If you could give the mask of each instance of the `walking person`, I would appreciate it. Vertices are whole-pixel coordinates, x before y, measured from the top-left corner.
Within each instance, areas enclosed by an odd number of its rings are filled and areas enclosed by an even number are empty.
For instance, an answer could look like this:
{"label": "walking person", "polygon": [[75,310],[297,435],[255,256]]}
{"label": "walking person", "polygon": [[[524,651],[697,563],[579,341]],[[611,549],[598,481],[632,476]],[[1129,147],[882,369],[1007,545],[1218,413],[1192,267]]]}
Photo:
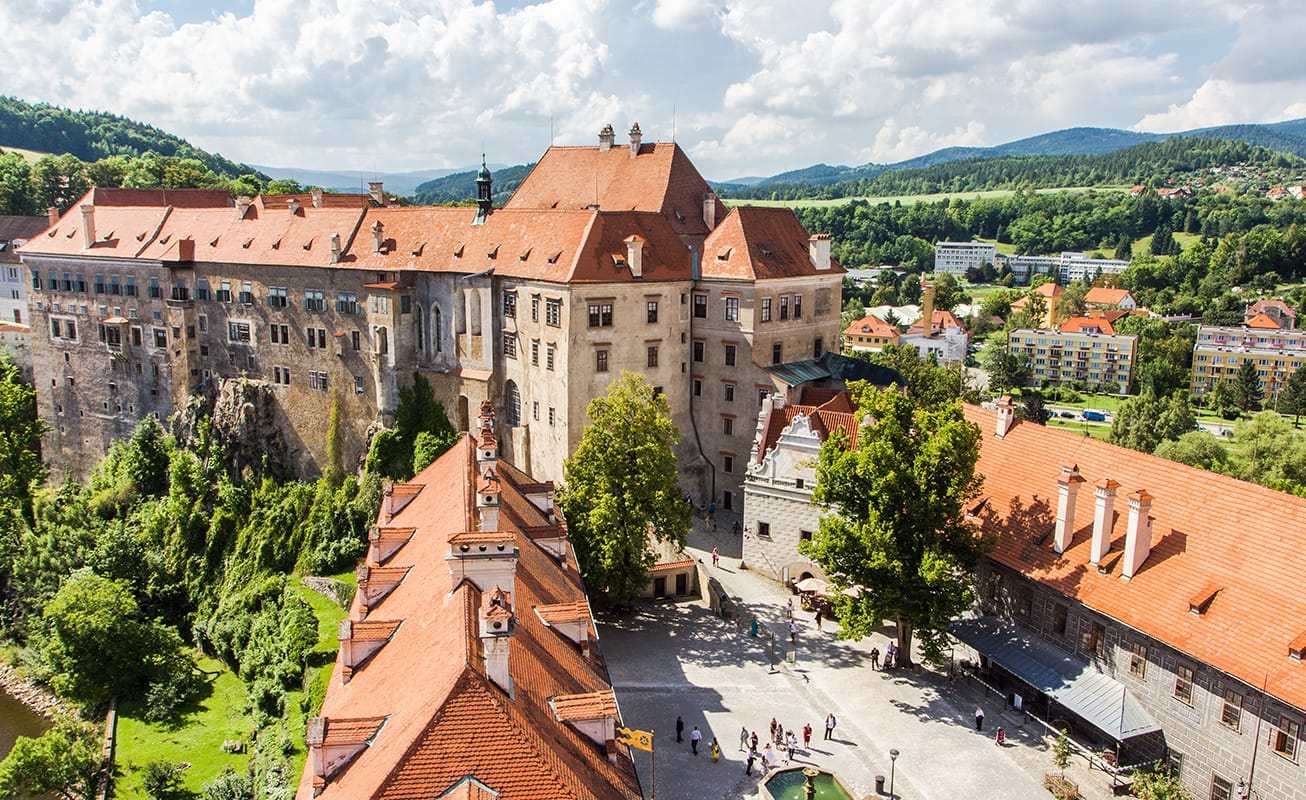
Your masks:
{"label": "walking person", "polygon": [[749,751],[746,757],[746,769],[745,774],[751,776],[753,766],[755,761],[756,755],[755,751]]}
{"label": "walking person", "polygon": [[810,743],[812,732],[812,727],[809,722],[802,727],[803,739],[803,745],[805,750],[810,748]]}
{"label": "walking person", "polygon": [[750,752],[757,753],[759,740],[757,733],[753,731],[750,737]]}
{"label": "walking person", "polygon": [[712,562],[713,567],[719,567],[719,554],[718,549],[714,547],[711,554]]}
{"label": "walking person", "polygon": [[710,745],[710,753],[712,762],[717,763],[720,758],[720,747],[716,739],[713,738]]}
{"label": "walking person", "polygon": [[741,727],[739,742],[739,750],[743,751],[748,749],[749,739],[749,730],[745,727]]}
{"label": "walking person", "polygon": [[787,619],[792,620],[793,618],[793,605],[792,598],[788,598],[786,602],[786,606],[785,613]]}
{"label": "walking person", "polygon": [[776,732],[778,725],[776,718],[773,717],[770,722],[770,740],[774,740]]}
{"label": "walking person", "polygon": [[815,614],[815,624],[818,631],[822,631],[822,610],[818,608]]}
{"label": "walking person", "polygon": [[675,723],[676,741],[679,743],[683,741],[682,737],[685,725],[684,724],[683,717],[678,716]]}
{"label": "walking person", "polygon": [[835,715],[832,712],[827,715],[825,722],[825,731],[824,740],[832,740],[832,735],[837,723]]}
{"label": "walking person", "polygon": [[870,656],[873,669],[877,671],[880,669],[880,652],[878,647],[873,647],[870,652]]}
{"label": "walking person", "polygon": [[999,726],[996,731],[996,744],[1000,747],[1005,746],[1005,739],[1006,737],[1004,728],[1001,726]]}
{"label": "walking person", "polygon": [[796,627],[795,623],[791,621],[789,624],[789,632],[791,643],[796,644],[797,627]]}
{"label": "walking person", "polygon": [[698,726],[694,726],[690,734],[690,741],[692,753],[696,756],[698,745],[702,738],[702,734],[699,730]]}
{"label": "walking person", "polygon": [[975,712],[975,728],[978,732],[983,730],[984,712],[981,707],[977,706]]}

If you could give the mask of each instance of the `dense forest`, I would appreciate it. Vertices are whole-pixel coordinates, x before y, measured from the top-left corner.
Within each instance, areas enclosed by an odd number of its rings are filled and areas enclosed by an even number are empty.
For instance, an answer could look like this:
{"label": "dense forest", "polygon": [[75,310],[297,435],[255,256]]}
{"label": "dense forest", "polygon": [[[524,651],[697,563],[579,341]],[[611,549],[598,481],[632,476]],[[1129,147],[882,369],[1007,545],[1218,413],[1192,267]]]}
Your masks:
{"label": "dense forest", "polygon": [[739,198],[782,200],[972,192],[999,189],[1146,184],[1155,187],[1184,184],[1199,178],[1212,181],[1211,170],[1238,167],[1249,174],[1242,184],[1267,189],[1281,180],[1306,174],[1306,160],[1287,154],[1235,141],[1201,138],[1177,138],[1147,143],[1114,152],[1090,155],[1010,156],[954,161],[922,168],[881,171],[872,176],[836,182],[828,185],[791,184],[739,189],[727,194]]}
{"label": "dense forest", "polygon": [[[420,205],[438,205],[469,202],[476,198],[476,171],[467,171],[448,175],[417,185],[412,201]],[[493,173],[492,196],[495,205],[501,206],[505,203],[535,165],[529,164],[500,168]]]}
{"label": "dense forest", "polygon": [[[245,685],[249,708],[232,711],[252,717],[259,739],[247,788],[224,798],[284,798],[293,790],[303,756],[303,719],[320,705],[334,655],[334,635],[319,646],[319,624],[298,583],[301,576],[352,573],[380,504],[383,478],[406,479],[451,446],[456,438],[442,408],[421,378],[402,392],[396,428],[378,435],[361,476],[348,476],[334,463],[317,482],[274,479],[270,470],[235,469],[227,446],[204,420],[187,432],[171,432],[152,416],[141,422],[130,439],[115,444],[85,485],[65,481],[41,489],[42,470],[36,457],[41,425],[35,421],[34,389],[20,382],[16,368],[0,356],[0,424],[14,435],[0,436],[0,458],[10,479],[0,497],[0,633],[28,674],[94,718],[115,697],[124,716],[183,724],[184,714],[211,679],[198,671],[190,652],[196,648],[235,672]],[[0,766],[0,794],[7,794],[16,774],[13,756]],[[339,415],[332,407],[328,445],[338,435]],[[338,581],[341,602],[348,603],[352,582]],[[49,736],[68,735],[59,726]]]}

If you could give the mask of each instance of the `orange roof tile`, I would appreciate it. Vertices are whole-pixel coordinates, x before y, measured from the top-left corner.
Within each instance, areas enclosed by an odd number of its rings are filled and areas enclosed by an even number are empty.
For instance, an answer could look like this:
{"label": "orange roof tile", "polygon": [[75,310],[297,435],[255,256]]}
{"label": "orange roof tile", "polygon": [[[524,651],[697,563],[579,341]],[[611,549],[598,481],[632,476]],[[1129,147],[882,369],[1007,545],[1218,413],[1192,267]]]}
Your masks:
{"label": "orange roof tile", "polygon": [[1085,303],[1107,306],[1117,306],[1131,295],[1127,289],[1101,287],[1091,287],[1085,295]]}
{"label": "orange roof tile", "polygon": [[[530,608],[585,603],[584,591],[575,568],[561,569],[554,558],[519,531],[517,519],[539,527],[549,520],[516,490],[527,476],[503,463],[497,467],[503,494],[498,537],[508,536],[519,551],[511,602],[515,609],[508,663],[514,689],[510,696],[486,677],[477,616],[491,594],[467,579],[455,580],[446,558],[450,538],[475,526],[473,485],[477,478],[473,440],[467,436],[413,479],[412,485],[423,488],[394,517],[393,524],[417,529],[395,556],[413,565],[384,602],[386,618],[403,621],[386,646],[346,683],[341,682],[342,666],[338,659],[320,715],[332,721],[387,715],[387,721],[368,747],[321,788],[320,800],[431,800],[470,776],[504,800],[541,798],[639,798],[633,763],[626,754],[610,762],[604,747],[556,718],[547,698],[611,692],[601,651],[593,641],[587,657],[573,641],[547,626]],[[297,799],[310,800],[315,788],[310,765],[299,783]],[[349,614],[358,620],[360,597]]]}
{"label": "orange roof tile", "polygon": [[1276,330],[1280,328],[1280,324],[1263,311],[1257,313],[1245,322],[1244,325],[1249,328],[1270,329]]}
{"label": "orange roof tile", "polygon": [[557,718],[562,721],[597,719],[606,716],[617,717],[617,707],[614,693],[610,690],[598,692],[554,697],[551,702]]}
{"label": "orange roof tile", "polygon": [[[812,430],[817,433],[819,440],[824,442],[832,430],[839,429],[849,436],[851,446],[855,447],[858,439],[859,431],[856,414],[849,411],[837,411],[831,409],[851,406],[846,396],[842,401],[831,399],[822,407],[792,404],[780,408],[768,407],[763,425],[762,443],[758,451],[758,459],[759,463],[768,451],[775,447],[784,429],[790,425],[795,417],[801,414],[807,416]],[[847,390],[843,390],[844,396],[848,395]]]}
{"label": "orange roof tile", "polygon": [[864,335],[889,336],[897,336],[899,332],[898,328],[873,315],[868,315],[850,324],[843,332],[845,336]]}
{"label": "orange roof tile", "polygon": [[553,624],[583,620],[588,621],[590,617],[590,610],[587,602],[581,601],[576,602],[537,606],[535,610],[546,623]]}
{"label": "orange roof tile", "polygon": [[701,271],[702,277],[747,280],[759,280],[817,275],[842,275],[845,270],[832,260],[830,270],[817,271],[811,260],[808,233],[791,209],[778,207],[735,206],[707,237],[702,250]]}
{"label": "orange roof tile", "polygon": [[1104,317],[1072,317],[1062,322],[1058,327],[1059,331],[1067,333],[1075,332],[1084,333],[1115,334],[1114,329],[1110,321]]}
{"label": "orange roof tile", "polygon": [[[982,446],[978,470],[984,477],[985,507],[980,514],[983,528],[1000,537],[991,558],[1255,687],[1267,681],[1268,691],[1297,708],[1306,708],[1306,665],[1288,657],[1289,647],[1302,633],[1306,616],[1306,596],[1300,591],[1300,577],[1306,569],[1306,499],[1059,430],[1018,421],[1001,440],[994,436],[996,414],[966,405],[965,416],[982,427]],[[1082,491],[1073,522],[1073,542],[1061,557],[1054,553],[1049,532],[1055,521],[1060,468],[1073,462],[1092,484],[1108,478],[1119,482],[1118,512],[1104,574],[1088,563],[1095,506],[1092,493]],[[1130,581],[1121,580],[1119,563],[1126,532],[1125,496],[1141,488],[1154,496],[1150,511],[1153,520],[1151,554]],[[1223,587],[1203,615],[1190,614],[1190,600],[1212,586]]]}

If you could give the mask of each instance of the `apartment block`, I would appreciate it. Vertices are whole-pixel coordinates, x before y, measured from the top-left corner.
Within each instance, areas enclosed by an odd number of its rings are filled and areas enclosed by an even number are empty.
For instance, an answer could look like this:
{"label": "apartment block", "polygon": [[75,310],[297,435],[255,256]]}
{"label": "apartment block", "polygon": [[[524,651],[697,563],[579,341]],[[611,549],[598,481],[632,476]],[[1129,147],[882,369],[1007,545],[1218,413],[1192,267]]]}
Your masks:
{"label": "apartment block", "polygon": [[978,269],[984,264],[995,265],[998,257],[996,244],[973,241],[969,242],[937,242],[935,248],[935,274],[946,273],[962,277],[971,269]]}
{"label": "apartment block", "polygon": [[1008,350],[1012,355],[1027,355],[1031,367],[1028,385],[1037,386],[1047,380],[1052,386],[1076,382],[1094,385],[1111,384],[1118,393],[1126,394],[1131,390],[1137,337],[1103,332],[1111,329],[1105,319],[1086,318],[1074,326],[1065,324],[1059,329],[1015,329],[1008,334]]}
{"label": "apartment block", "polygon": [[1209,392],[1219,380],[1232,385],[1243,362],[1255,363],[1263,392],[1271,405],[1293,372],[1306,364],[1306,331],[1268,327],[1234,326],[1204,326],[1199,326],[1194,351],[1190,390],[1195,397]]}

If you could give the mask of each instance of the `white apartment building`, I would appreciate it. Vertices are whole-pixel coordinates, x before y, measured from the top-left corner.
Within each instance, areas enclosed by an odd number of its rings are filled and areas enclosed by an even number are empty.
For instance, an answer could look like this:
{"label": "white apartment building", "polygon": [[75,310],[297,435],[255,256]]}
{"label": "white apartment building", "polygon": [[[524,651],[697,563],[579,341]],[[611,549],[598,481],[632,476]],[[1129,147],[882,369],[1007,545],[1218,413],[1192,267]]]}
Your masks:
{"label": "white apartment building", "polygon": [[986,263],[995,265],[998,257],[996,244],[973,241],[969,242],[937,242],[935,249],[935,274],[946,273],[961,277],[970,269],[977,268]]}
{"label": "white apartment building", "polygon": [[1130,265],[1128,261],[1092,258],[1081,252],[1067,251],[1055,256],[999,255],[995,267],[1008,267],[1019,283],[1028,284],[1034,274],[1051,275],[1063,286],[1075,279],[1091,283],[1098,274],[1120,274]]}

